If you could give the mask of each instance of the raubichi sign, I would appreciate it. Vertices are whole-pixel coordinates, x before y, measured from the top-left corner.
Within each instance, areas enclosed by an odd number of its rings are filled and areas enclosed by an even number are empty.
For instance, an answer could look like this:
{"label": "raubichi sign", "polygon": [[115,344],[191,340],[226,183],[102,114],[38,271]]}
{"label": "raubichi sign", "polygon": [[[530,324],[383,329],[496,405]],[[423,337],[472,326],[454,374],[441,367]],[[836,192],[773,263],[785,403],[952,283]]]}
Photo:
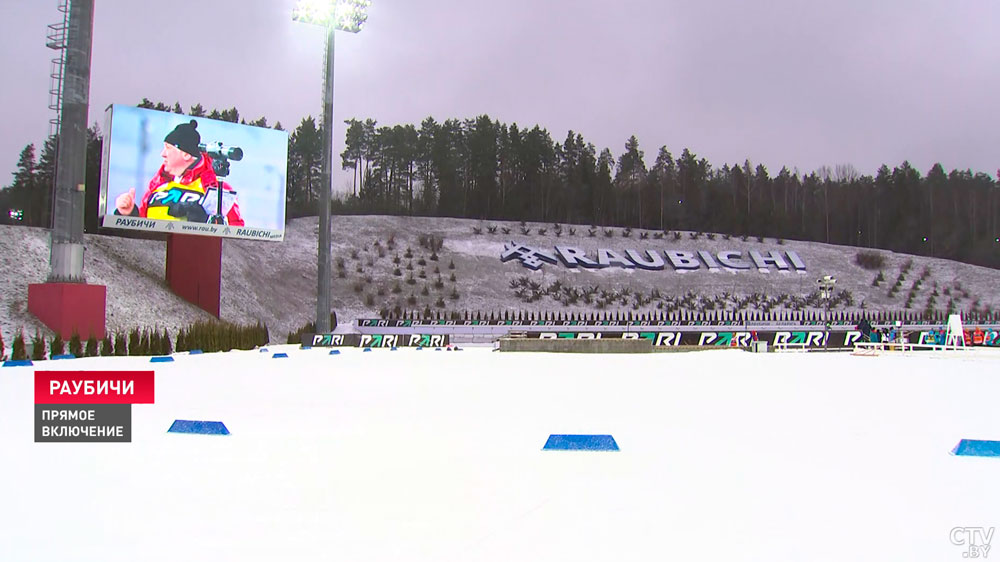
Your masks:
{"label": "raubichi sign", "polygon": [[611,267],[657,271],[670,267],[676,271],[690,271],[706,268],[710,271],[727,271],[756,270],[760,272],[769,272],[771,268],[781,271],[792,271],[805,274],[807,270],[805,263],[794,251],[771,250],[766,252],[751,250],[747,252],[728,250],[713,252],[702,250],[693,251],[679,250],[641,250],[626,249],[622,252],[601,248],[590,254],[578,248],[566,246],[555,246],[553,251],[533,247],[511,241],[505,244],[500,256],[502,262],[518,259],[523,266],[536,271],[546,264],[560,264],[569,268],[601,269]]}

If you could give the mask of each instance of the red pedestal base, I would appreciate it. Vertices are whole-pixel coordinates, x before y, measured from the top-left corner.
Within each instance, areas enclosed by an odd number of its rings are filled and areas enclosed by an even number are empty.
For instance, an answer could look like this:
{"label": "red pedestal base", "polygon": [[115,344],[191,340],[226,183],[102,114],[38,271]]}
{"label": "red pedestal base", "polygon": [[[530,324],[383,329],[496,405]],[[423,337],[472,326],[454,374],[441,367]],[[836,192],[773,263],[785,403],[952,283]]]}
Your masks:
{"label": "red pedestal base", "polygon": [[222,238],[190,235],[170,234],[167,241],[166,278],[169,286],[179,296],[217,317],[220,313]]}
{"label": "red pedestal base", "polygon": [[45,283],[28,285],[28,310],[37,317],[49,328],[68,341],[75,332],[84,341],[91,336],[102,340],[105,336],[106,286],[77,283]]}

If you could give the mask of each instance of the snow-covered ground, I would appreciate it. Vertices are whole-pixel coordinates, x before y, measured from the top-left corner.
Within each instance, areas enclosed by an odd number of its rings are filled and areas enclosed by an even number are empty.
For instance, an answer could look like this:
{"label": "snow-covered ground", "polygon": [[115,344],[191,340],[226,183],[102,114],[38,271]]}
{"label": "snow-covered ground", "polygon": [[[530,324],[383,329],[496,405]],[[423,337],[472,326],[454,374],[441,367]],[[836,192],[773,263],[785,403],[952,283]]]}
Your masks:
{"label": "snow-covered ground", "polygon": [[[1000,439],[1000,352],[984,349],[950,355],[922,353],[868,357],[826,353],[753,354],[732,350],[634,355],[499,354],[482,347],[459,351],[346,349],[336,357],[321,349],[279,348],[291,357],[277,360],[257,351],[175,357],[175,363],[151,365],[146,358],[99,358],[37,363],[35,369],[156,369],[156,404],[132,406],[132,444],[54,444],[33,442],[33,368],[0,368],[0,561],[270,561],[325,560],[376,561],[649,561],[945,561],[963,559],[963,549],[949,540],[952,527],[1000,527],[1000,459],[950,456],[959,439]],[[612,433],[620,452],[550,452],[541,448],[552,433]],[[174,419],[222,420],[233,434],[225,437],[167,434]]]}

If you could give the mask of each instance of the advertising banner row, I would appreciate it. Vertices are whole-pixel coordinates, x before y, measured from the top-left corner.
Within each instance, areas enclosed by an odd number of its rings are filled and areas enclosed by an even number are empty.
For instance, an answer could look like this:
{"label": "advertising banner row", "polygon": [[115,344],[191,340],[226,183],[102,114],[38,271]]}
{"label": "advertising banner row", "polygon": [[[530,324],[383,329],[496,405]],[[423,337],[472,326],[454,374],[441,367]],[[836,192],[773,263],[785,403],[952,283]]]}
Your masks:
{"label": "advertising banner row", "polygon": [[446,334],[422,334],[415,333],[411,334],[302,334],[301,345],[308,347],[350,347],[373,348],[411,347],[438,347],[450,345],[450,337]]}
{"label": "advertising banner row", "polygon": [[[648,339],[656,347],[685,346],[730,347],[749,347],[753,341],[767,342],[769,346],[815,348],[849,348],[866,340],[861,331],[790,330],[786,331],[722,330],[700,331],[661,330],[653,331],[584,331],[555,330],[523,332],[523,337],[537,339]],[[365,347],[380,348],[403,347],[436,347],[450,345],[449,334],[413,334],[306,334],[302,336],[302,345],[312,347]],[[1000,347],[1000,330],[967,330],[964,335],[967,345]],[[943,332],[939,330],[904,331],[902,337],[910,344],[943,344]]]}
{"label": "advertising banner row", "polygon": [[[861,332],[856,330],[842,331],[804,330],[796,331],[655,331],[621,332],[543,331],[527,332],[524,337],[542,339],[604,339],[609,338],[650,340],[655,347],[673,346],[749,347],[753,341],[767,342],[769,346],[781,346],[811,348],[849,348],[866,340]],[[964,339],[967,345],[1000,347],[1000,330],[966,330]],[[896,337],[895,342],[903,338],[910,344],[944,344],[942,330],[913,330]]]}
{"label": "advertising banner row", "polygon": [[[661,320],[602,320],[598,321],[578,320],[532,320],[528,321],[508,320],[407,320],[357,319],[358,329],[386,328],[450,327],[455,326],[526,328],[548,327],[572,330],[586,328],[629,327],[647,327],[651,328],[672,327],[738,328],[763,329],[770,327],[773,331],[782,327],[797,326],[814,326],[821,329],[825,323],[817,320],[791,321],[769,320],[732,321],[724,320]],[[834,327],[854,327],[858,322],[852,321],[835,320],[828,323]],[[907,321],[905,325],[941,326],[940,322],[930,322],[912,323]]]}

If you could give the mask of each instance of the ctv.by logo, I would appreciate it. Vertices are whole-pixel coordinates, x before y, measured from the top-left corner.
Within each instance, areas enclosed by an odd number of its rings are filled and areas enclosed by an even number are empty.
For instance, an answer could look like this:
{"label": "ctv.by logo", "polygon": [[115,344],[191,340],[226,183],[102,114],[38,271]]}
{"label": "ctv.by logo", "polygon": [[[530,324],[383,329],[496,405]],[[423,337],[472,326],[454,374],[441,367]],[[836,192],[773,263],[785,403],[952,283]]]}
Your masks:
{"label": "ctv.by logo", "polygon": [[994,527],[987,528],[979,527],[955,527],[951,529],[949,536],[951,543],[957,546],[966,547],[962,554],[963,558],[987,558],[991,547],[990,545],[995,529]]}

